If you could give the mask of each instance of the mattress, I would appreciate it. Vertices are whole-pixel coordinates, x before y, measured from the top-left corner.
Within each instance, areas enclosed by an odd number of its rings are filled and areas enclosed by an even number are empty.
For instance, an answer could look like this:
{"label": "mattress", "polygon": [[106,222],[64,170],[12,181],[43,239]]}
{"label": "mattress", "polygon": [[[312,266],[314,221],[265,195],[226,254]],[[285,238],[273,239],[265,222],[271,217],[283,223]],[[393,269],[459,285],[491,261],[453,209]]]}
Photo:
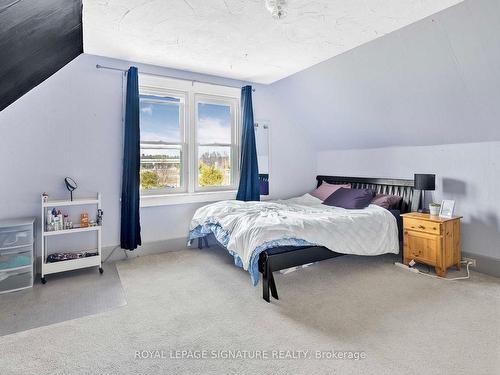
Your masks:
{"label": "mattress", "polygon": [[194,215],[190,225],[189,241],[212,233],[234,258],[237,266],[249,271],[253,284],[257,284],[259,279],[258,264],[258,256],[262,251],[282,246],[323,246],[337,253],[369,256],[399,252],[398,228],[395,216],[384,208],[374,205],[370,205],[364,209],[353,210],[323,205],[322,201],[308,194],[299,197],[283,200],[261,202],[221,201],[199,208]]}

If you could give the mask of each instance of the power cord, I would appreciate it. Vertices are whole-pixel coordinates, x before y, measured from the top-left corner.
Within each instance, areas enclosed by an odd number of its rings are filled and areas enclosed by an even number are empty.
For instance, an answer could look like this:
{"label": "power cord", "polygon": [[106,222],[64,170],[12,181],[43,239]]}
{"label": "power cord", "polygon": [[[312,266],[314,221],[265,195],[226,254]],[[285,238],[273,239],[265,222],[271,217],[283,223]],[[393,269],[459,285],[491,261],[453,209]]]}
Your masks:
{"label": "power cord", "polygon": [[459,263],[464,264],[466,264],[467,276],[463,276],[459,277],[451,278],[440,277],[436,275],[429,274],[419,271],[418,273],[423,275],[431,277],[449,281],[463,280],[471,278],[470,277],[470,272],[469,268],[472,263],[473,262],[467,261],[462,261]]}
{"label": "power cord", "polygon": [[463,276],[454,278],[449,278],[441,277],[427,273],[421,271],[414,267],[412,266],[415,264],[414,260],[410,261],[411,266],[407,266],[402,264],[403,263],[396,262],[395,265],[408,270],[417,274],[418,274],[438,279],[442,280],[453,281],[469,279],[470,277],[470,272],[469,268],[472,264],[472,262],[468,261],[460,261],[461,264],[466,264],[466,266],[467,276]]}

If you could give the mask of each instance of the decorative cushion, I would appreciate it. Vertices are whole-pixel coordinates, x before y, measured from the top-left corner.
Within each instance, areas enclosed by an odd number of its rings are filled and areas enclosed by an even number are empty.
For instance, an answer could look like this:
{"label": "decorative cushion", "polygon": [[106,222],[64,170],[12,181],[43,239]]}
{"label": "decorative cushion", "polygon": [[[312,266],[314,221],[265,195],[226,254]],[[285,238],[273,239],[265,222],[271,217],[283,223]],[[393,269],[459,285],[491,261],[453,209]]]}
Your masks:
{"label": "decorative cushion", "polygon": [[323,201],[327,198],[333,193],[337,190],[341,188],[347,188],[347,189],[351,188],[351,184],[344,184],[340,185],[325,183],[327,182],[322,182],[322,183],[317,189],[312,192],[311,191],[311,195]]}
{"label": "decorative cushion", "polygon": [[374,190],[368,189],[352,189],[340,188],[329,196],[323,203],[323,204],[331,206],[340,207],[348,209],[362,209],[368,206],[371,202],[375,194]]}
{"label": "decorative cushion", "polygon": [[371,203],[382,207],[386,209],[388,209],[397,208],[402,199],[402,197],[395,195],[378,194],[372,199]]}

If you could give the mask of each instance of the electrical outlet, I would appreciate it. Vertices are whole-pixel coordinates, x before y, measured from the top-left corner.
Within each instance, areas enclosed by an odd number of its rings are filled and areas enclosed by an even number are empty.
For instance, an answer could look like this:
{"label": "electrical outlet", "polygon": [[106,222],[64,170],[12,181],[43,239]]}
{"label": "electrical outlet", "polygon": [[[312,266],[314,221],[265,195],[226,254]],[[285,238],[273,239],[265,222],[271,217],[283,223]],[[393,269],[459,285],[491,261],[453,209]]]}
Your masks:
{"label": "electrical outlet", "polygon": [[471,268],[472,267],[476,267],[476,259],[471,258],[463,257],[462,262],[466,263],[464,264],[470,263]]}

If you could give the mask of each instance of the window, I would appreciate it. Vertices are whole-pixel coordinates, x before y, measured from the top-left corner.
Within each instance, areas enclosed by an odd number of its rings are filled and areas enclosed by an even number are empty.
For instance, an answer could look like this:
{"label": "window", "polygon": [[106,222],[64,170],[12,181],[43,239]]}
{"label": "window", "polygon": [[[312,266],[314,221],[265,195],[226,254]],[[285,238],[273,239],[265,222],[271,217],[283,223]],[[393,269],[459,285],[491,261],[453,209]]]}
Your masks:
{"label": "window", "polygon": [[238,182],[239,132],[239,89],[177,80],[160,77],[141,75],[140,80],[140,104],[141,156],[140,185],[143,198],[163,196],[184,196],[235,190]]}
{"label": "window", "polygon": [[141,161],[140,178],[141,189],[144,194],[154,194],[184,191],[185,186],[183,174],[184,168],[184,113],[185,101],[183,96],[173,94],[166,96],[140,94]]}
{"label": "window", "polygon": [[234,185],[234,180],[232,170],[232,162],[235,158],[235,142],[233,142],[233,114],[234,110],[230,102],[204,96],[196,96],[196,144],[197,166],[197,189],[202,189],[226,187]]}

